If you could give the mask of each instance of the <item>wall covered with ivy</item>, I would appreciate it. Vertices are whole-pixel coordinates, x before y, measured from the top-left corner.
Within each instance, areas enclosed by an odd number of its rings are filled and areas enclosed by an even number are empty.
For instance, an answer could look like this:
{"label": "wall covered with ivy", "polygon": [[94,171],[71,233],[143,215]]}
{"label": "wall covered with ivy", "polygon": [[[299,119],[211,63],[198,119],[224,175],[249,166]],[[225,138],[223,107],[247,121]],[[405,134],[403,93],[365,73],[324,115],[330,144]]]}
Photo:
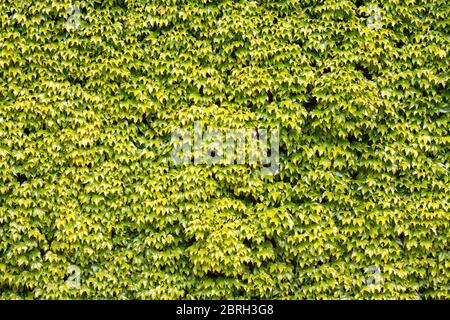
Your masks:
{"label": "wall covered with ivy", "polygon": [[[171,0],[43,1],[0,0],[0,299],[108,298],[113,299],[229,299],[233,298],[278,299],[364,299],[381,298],[426,299],[450,299],[450,204],[449,7],[446,0],[380,0],[368,1],[326,0],[259,0],[249,1]],[[179,128],[192,128],[197,121],[205,128],[278,130],[279,138],[279,171],[271,175],[261,175],[262,162],[238,164],[174,163],[170,155],[175,146],[172,134]]]}

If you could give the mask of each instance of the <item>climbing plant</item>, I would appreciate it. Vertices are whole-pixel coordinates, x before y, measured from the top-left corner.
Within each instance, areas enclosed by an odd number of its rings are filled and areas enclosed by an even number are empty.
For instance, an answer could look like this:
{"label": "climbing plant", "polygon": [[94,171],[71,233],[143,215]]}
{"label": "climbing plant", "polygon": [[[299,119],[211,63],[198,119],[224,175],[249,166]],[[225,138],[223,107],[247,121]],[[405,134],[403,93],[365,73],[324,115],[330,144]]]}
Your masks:
{"label": "climbing plant", "polygon": [[[151,0],[60,1],[0,0],[0,299],[394,299],[450,299],[450,178],[449,33],[449,6],[445,0],[324,0],[219,0]],[[198,120],[204,128],[277,130],[279,137],[279,170],[273,175],[261,175],[262,163],[174,163],[170,155],[175,146],[172,133],[181,128],[192,128]]]}

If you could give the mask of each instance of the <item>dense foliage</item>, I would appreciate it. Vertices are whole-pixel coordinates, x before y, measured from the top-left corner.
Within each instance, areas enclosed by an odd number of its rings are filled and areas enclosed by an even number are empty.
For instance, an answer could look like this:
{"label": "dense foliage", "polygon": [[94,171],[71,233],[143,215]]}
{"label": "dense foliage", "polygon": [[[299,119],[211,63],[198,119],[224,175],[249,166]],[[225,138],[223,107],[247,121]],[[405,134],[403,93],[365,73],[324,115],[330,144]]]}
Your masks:
{"label": "dense foliage", "polygon": [[[283,299],[358,298],[450,298],[450,150],[448,89],[449,71],[449,7],[446,0],[321,1],[317,0],[261,0],[249,1],[173,0],[43,1],[0,0],[0,298],[54,299],[59,298],[164,299],[266,298]],[[205,128],[279,128],[280,168],[278,175],[260,175],[257,165],[174,164],[170,158],[172,133],[179,127],[191,127],[200,120]]]}

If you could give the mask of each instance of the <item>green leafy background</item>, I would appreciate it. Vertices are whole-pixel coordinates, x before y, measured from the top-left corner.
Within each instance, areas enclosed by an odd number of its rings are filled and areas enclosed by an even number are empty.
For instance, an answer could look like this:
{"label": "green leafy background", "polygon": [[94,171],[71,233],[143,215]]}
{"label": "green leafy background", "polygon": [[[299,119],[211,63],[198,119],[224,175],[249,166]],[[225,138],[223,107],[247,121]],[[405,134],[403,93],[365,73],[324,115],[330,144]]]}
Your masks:
{"label": "green leafy background", "polygon": [[[257,1],[162,0],[158,1],[12,1],[0,0],[0,299],[57,299],[61,298],[110,299],[324,299],[450,299],[450,212],[450,136],[448,92],[449,8],[446,0],[322,1],[305,0]],[[280,128],[280,174],[262,177],[254,165],[175,165],[170,161],[171,133],[179,127],[190,127],[198,119],[208,128]],[[81,287],[74,288],[67,285],[71,265],[80,267]],[[371,4],[378,6],[382,20],[380,29],[371,27]],[[369,284],[367,268],[379,267],[381,281]],[[80,7],[79,24],[71,25],[71,4]]]}

